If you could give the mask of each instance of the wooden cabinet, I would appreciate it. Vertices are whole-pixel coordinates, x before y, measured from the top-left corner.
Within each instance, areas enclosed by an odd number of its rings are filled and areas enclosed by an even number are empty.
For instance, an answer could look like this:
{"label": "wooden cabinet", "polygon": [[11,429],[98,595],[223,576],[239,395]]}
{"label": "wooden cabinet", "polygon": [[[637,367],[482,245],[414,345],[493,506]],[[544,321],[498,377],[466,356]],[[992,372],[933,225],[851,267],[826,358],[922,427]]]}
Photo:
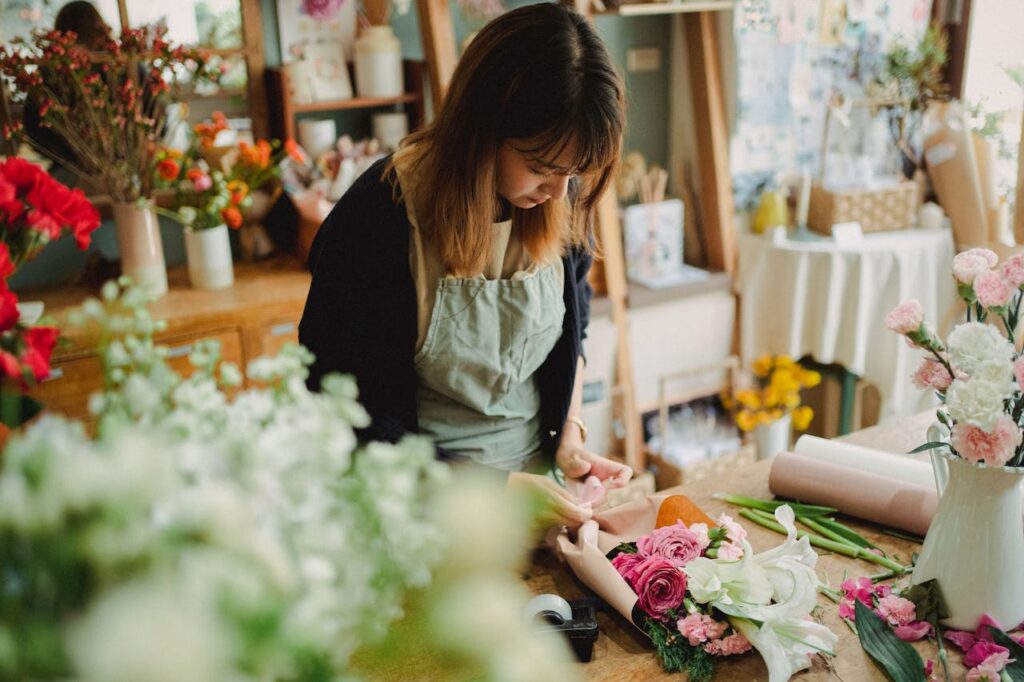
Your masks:
{"label": "wooden cabinet", "polygon": [[[188,358],[198,341],[212,338],[220,343],[222,359],[242,367],[255,357],[277,353],[286,342],[297,342],[297,332],[311,277],[294,257],[282,257],[257,264],[238,264],[235,269],[236,281],[234,287],[218,291],[205,291],[189,288],[184,267],[169,270],[170,292],[150,306],[154,318],[167,321],[167,329],[156,338],[157,342],[168,347],[168,362],[176,372],[185,376],[192,370]],[[69,343],[53,353],[51,376],[34,389],[33,394],[47,409],[79,418],[88,416],[88,397],[102,386],[101,365],[95,351],[96,339],[68,327],[67,314],[89,297],[96,297],[99,293],[80,286],[30,294],[45,303],[47,315],[54,317]]]}

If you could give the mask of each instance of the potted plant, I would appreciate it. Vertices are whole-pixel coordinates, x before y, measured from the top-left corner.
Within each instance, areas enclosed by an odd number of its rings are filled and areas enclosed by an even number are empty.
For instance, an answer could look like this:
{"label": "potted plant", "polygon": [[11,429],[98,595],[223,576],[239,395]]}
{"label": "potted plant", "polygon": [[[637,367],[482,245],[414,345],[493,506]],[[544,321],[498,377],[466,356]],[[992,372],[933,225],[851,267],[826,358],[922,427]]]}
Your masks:
{"label": "potted plant", "polygon": [[[166,28],[126,29],[119,38],[100,40],[93,53],[77,42],[75,33],[53,31],[14,41],[0,52],[0,74],[7,77],[27,106],[36,107],[40,124],[60,137],[70,151],[64,154],[34,140],[29,140],[38,150],[111,198],[123,271],[154,296],[166,292],[167,284],[162,244],[152,200],[155,173],[161,141],[172,129],[169,107],[177,98],[186,77],[195,82],[215,78],[219,73],[200,51],[172,44],[163,38]],[[5,136],[22,139],[25,128],[17,126],[5,130]]]}

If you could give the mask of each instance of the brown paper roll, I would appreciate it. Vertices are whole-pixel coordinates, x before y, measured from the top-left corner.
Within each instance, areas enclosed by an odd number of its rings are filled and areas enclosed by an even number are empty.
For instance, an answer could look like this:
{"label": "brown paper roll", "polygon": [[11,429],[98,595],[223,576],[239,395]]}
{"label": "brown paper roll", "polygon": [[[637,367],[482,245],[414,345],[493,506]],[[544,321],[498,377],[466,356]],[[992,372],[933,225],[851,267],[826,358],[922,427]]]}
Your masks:
{"label": "brown paper roll", "polygon": [[935,490],[878,475],[841,466],[798,454],[786,452],[774,457],[769,477],[769,489],[775,495],[798,500],[805,503],[831,506],[848,515],[924,536],[935,512],[938,500]]}

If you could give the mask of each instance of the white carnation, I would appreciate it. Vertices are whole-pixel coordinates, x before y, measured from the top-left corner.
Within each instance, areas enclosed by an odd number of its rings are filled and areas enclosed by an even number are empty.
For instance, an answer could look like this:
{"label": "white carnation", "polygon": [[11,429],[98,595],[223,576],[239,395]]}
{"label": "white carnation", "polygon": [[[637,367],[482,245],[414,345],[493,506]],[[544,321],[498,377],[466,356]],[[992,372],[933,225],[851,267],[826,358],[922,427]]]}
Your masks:
{"label": "white carnation", "polygon": [[953,329],[948,338],[948,351],[953,366],[973,376],[978,369],[989,363],[1012,363],[1014,348],[1007,338],[1002,335],[995,326],[978,322],[968,322]]}
{"label": "white carnation", "polygon": [[990,383],[997,387],[1004,399],[1012,396],[1017,387],[1014,376],[1012,364],[1001,362],[985,362],[978,367],[971,375],[971,381],[982,381]]}
{"label": "white carnation", "polygon": [[1005,395],[1000,385],[979,379],[973,379],[968,381],[955,380],[946,392],[946,402],[949,415],[954,421],[973,425],[987,432],[991,431],[997,419],[1004,414],[1004,403]]}

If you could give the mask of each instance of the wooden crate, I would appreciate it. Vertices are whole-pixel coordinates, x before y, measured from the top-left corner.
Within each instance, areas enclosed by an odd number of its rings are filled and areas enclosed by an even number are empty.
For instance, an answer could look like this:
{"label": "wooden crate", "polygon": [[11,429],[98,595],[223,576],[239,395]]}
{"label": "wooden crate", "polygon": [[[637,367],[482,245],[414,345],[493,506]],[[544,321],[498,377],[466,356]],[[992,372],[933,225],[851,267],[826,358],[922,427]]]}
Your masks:
{"label": "wooden crate", "polygon": [[889,188],[879,189],[853,189],[838,191],[831,191],[816,183],[812,186],[808,212],[808,227],[814,231],[829,235],[834,224],[854,221],[859,222],[864,233],[912,228],[917,224],[917,212],[920,204],[919,189],[917,183],[907,180]]}

